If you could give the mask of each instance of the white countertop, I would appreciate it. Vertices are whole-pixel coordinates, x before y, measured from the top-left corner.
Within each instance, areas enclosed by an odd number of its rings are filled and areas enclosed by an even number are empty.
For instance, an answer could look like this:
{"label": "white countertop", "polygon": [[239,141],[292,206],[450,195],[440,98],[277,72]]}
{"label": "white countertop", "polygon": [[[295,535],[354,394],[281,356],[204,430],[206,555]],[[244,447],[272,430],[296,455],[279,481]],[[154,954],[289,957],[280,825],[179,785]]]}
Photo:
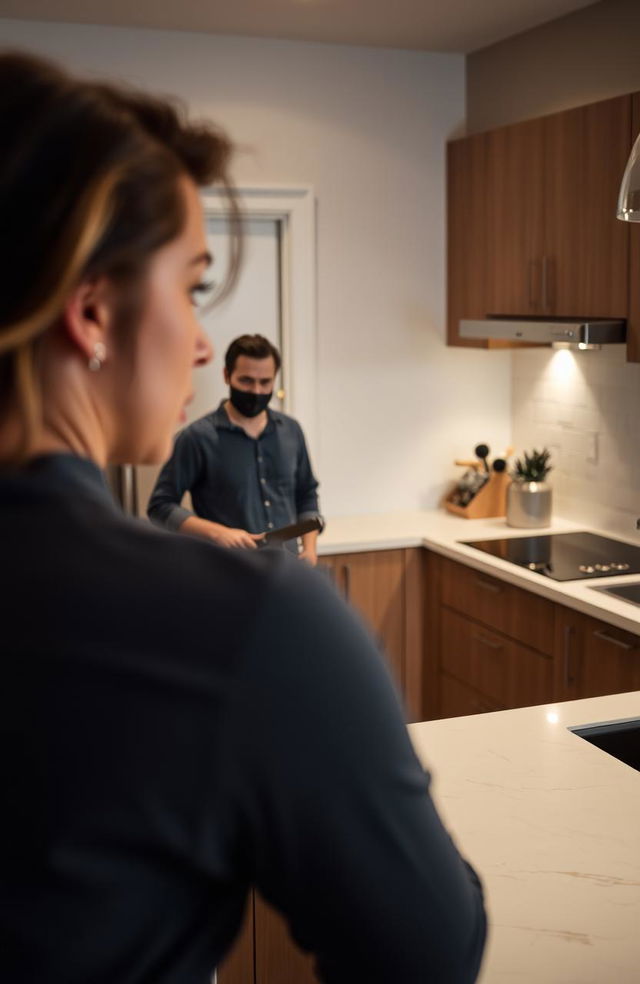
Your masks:
{"label": "white countertop", "polygon": [[[640,573],[579,581],[556,581],[463,545],[459,540],[468,540],[563,532],[588,529],[592,532],[622,540],[621,535],[598,529],[588,528],[557,517],[549,528],[526,530],[509,527],[503,518],[469,520],[440,510],[435,510],[333,518],[328,520],[325,531],[318,541],[320,555],[415,547],[425,547],[549,599],[635,633],[640,633],[640,607],[594,590],[593,585],[608,586],[640,581]],[[640,539],[630,535],[628,541],[640,546]]]}
{"label": "white countertop", "polygon": [[437,806],[463,854],[468,857],[484,881],[490,923],[489,940],[479,981],[485,984],[635,984],[640,977],[640,774],[567,730],[568,726],[640,717],[640,692],[411,725],[409,730],[418,754],[435,779],[432,790]]}

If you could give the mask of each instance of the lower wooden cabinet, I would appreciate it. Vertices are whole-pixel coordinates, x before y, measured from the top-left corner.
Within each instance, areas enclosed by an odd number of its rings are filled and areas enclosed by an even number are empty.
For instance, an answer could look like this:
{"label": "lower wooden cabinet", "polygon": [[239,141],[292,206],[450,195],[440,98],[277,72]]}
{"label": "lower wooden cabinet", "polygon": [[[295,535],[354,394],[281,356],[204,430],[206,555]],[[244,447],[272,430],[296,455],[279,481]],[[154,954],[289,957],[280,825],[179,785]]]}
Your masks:
{"label": "lower wooden cabinet", "polygon": [[320,557],[320,565],[333,579],[340,593],[362,616],[378,640],[385,654],[405,704],[408,721],[424,720],[422,697],[424,588],[423,583],[423,549],[411,548],[324,556]]}
{"label": "lower wooden cabinet", "polygon": [[442,673],[458,679],[485,697],[491,709],[512,708],[541,703],[553,699],[554,674],[552,657],[523,645],[483,625],[447,608],[442,608],[441,665]]}
{"label": "lower wooden cabinet", "polygon": [[427,594],[425,600],[425,687],[423,703],[429,717],[448,717],[640,690],[640,636],[624,631],[447,558],[429,553],[425,559]]}
{"label": "lower wooden cabinet", "polygon": [[640,637],[573,610],[558,606],[556,629],[556,652],[555,687],[557,700],[570,700],[640,690]]}

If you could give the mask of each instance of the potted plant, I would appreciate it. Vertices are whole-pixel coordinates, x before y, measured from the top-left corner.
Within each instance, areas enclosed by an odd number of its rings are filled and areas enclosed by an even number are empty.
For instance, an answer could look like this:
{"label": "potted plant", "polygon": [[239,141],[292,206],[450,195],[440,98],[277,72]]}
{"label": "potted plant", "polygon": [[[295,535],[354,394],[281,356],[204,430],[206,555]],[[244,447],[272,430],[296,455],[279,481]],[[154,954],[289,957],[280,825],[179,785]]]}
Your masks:
{"label": "potted plant", "polygon": [[518,458],[511,473],[512,481],[507,491],[506,521],[509,526],[526,528],[544,527],[550,525],[551,515],[552,491],[545,479],[551,470],[549,450],[545,448],[540,452],[535,449],[530,453],[525,452],[522,459]]}

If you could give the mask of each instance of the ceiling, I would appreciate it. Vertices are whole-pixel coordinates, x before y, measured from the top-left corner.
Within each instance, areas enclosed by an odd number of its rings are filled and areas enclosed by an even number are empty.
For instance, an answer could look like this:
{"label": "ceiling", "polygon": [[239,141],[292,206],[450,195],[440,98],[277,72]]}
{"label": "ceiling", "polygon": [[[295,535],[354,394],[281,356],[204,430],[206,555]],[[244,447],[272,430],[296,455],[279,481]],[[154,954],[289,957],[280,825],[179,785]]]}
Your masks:
{"label": "ceiling", "polygon": [[590,5],[594,0],[223,0],[102,0],[0,0],[0,17],[241,35],[269,38],[391,47],[432,51],[468,53]]}

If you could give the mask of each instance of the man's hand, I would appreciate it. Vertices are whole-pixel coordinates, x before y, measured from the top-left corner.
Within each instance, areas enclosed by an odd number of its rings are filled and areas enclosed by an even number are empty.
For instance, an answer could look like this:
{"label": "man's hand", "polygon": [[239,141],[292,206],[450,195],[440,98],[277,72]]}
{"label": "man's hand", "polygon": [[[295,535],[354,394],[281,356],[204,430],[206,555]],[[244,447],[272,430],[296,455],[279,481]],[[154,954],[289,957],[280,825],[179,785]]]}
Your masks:
{"label": "man's hand", "polygon": [[300,559],[305,561],[313,567],[317,566],[317,545],[318,531],[312,531],[302,536],[302,549],[298,556]]}
{"label": "man's hand", "polygon": [[242,529],[232,528],[191,515],[180,527],[180,532],[195,536],[212,541],[221,546],[229,548],[238,548],[255,549],[258,541],[262,540],[264,533],[252,534]]}
{"label": "man's hand", "polygon": [[242,548],[255,549],[259,540],[263,539],[264,534],[252,534],[242,529],[232,528],[226,527],[216,523],[217,530],[212,533],[212,539],[219,545],[230,548]]}

